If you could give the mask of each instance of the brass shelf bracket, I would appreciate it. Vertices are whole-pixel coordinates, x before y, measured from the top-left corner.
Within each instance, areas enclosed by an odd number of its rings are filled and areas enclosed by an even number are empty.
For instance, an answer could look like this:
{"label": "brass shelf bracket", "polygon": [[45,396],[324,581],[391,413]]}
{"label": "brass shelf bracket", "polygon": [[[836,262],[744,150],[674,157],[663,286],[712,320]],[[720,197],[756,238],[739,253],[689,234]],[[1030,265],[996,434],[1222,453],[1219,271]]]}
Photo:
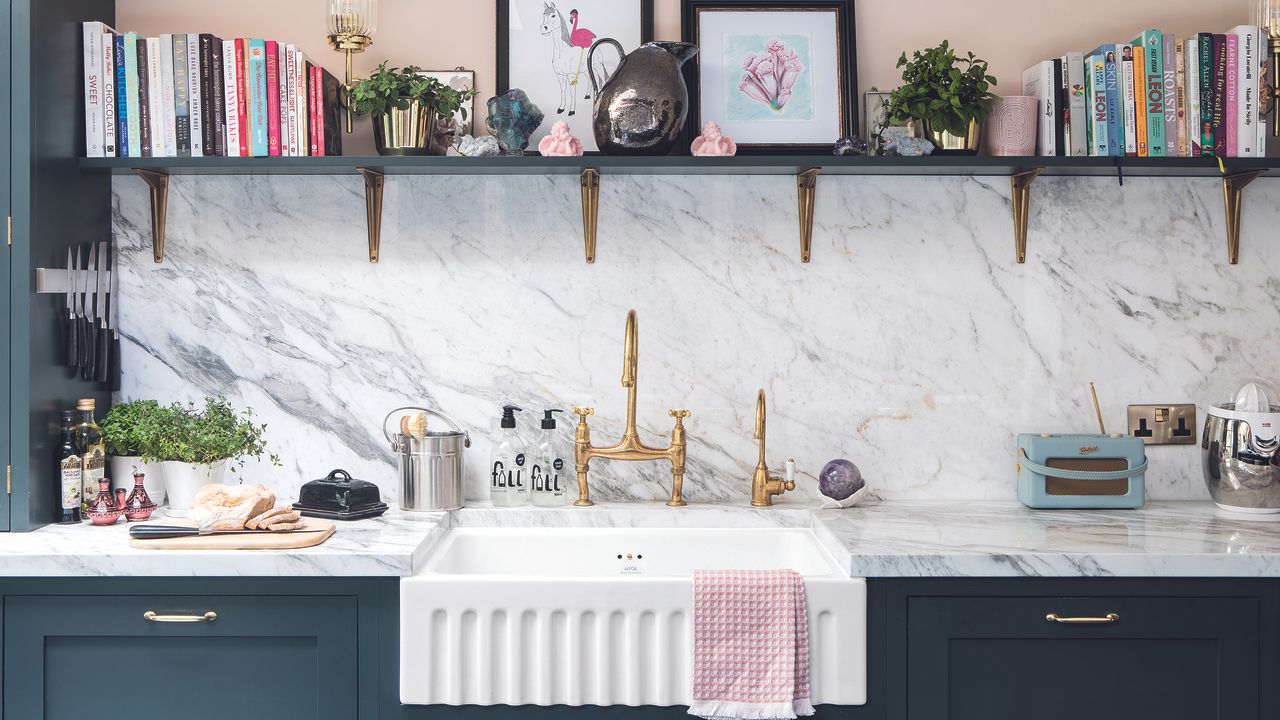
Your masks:
{"label": "brass shelf bracket", "polygon": [[1036,167],[1017,171],[1010,176],[1014,230],[1016,263],[1025,264],[1030,204],[1030,186],[1045,168]]}
{"label": "brass shelf bracket", "polygon": [[366,214],[368,241],[369,262],[375,264],[379,262],[382,207],[385,178],[383,172],[368,168],[360,167],[355,170],[362,175],[365,185]]}
{"label": "brass shelf bracket", "polygon": [[1222,179],[1223,186],[1227,234],[1227,250],[1229,263],[1233,265],[1238,264],[1239,257],[1241,212],[1243,190],[1247,185],[1265,172],[1265,170],[1256,170],[1231,173],[1225,173]]}
{"label": "brass shelf bracket", "polygon": [[594,264],[596,256],[596,244],[600,174],[597,168],[586,167],[581,170],[580,180],[585,257],[588,264]]}
{"label": "brass shelf bracket", "polygon": [[133,171],[149,185],[154,263],[163,263],[164,255],[165,235],[167,212],[167,197],[169,182],[169,175],[165,172],[135,168]]}
{"label": "brass shelf bracket", "polygon": [[821,167],[814,167],[799,172],[796,177],[798,205],[800,247],[801,263],[809,263],[811,258],[817,175],[821,172]]}

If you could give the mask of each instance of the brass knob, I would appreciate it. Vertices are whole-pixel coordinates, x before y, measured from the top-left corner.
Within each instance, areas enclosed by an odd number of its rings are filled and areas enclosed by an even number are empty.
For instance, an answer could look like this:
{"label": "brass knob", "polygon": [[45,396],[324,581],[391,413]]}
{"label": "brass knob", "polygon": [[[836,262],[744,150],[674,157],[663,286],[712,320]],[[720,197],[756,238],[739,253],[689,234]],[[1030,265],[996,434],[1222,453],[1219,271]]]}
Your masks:
{"label": "brass knob", "polygon": [[573,408],[573,412],[581,417],[593,415],[594,409],[590,407],[575,407]]}
{"label": "brass knob", "polygon": [[784,486],[786,491],[794,491],[796,486],[795,481],[785,481]]}
{"label": "brass knob", "polygon": [[674,418],[681,419],[689,417],[691,413],[689,410],[681,409],[673,409],[669,411],[669,415]]}

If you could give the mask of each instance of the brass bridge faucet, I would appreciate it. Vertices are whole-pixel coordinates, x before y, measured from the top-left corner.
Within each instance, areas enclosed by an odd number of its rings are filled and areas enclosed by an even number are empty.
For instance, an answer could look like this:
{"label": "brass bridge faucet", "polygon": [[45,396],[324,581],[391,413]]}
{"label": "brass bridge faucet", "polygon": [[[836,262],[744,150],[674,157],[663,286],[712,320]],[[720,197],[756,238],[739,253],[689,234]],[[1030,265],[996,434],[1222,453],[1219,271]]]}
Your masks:
{"label": "brass bridge faucet", "polygon": [[765,393],[763,389],[758,389],[756,402],[754,439],[759,440],[759,459],[752,478],[751,493],[751,506],[756,507],[769,507],[773,505],[773,496],[795,489],[794,475],[795,461],[789,458],[786,464],[786,478],[770,476],[766,460],[766,408]]}
{"label": "brass bridge faucet", "polygon": [[672,467],[673,483],[671,497],[666,504],[672,508],[687,505],[682,496],[682,489],[686,452],[686,433],[682,421],[691,414],[687,409],[671,409],[668,414],[675,419],[670,448],[663,449],[646,446],[639,438],[636,427],[636,414],[638,347],[635,310],[630,310],[627,315],[624,346],[624,364],[621,384],[628,390],[626,425],[622,439],[615,444],[605,447],[592,447],[587,417],[595,411],[588,407],[576,407],[572,409],[579,417],[575,435],[575,456],[579,498],[573,505],[582,507],[594,505],[590,499],[587,476],[590,458],[597,457],[606,459],[631,461],[670,460]]}

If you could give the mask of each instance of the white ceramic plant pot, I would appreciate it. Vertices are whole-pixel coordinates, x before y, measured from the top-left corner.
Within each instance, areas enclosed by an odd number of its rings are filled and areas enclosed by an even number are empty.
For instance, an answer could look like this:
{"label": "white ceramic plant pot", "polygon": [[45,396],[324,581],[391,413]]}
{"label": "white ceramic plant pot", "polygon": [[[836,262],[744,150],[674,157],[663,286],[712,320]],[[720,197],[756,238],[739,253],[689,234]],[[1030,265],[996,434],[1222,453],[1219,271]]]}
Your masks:
{"label": "white ceramic plant pot", "polygon": [[227,464],[223,461],[213,465],[198,465],[172,461],[162,462],[166,489],[169,501],[168,515],[174,517],[185,517],[197,491],[206,484],[222,484]]}
{"label": "white ceramic plant pot", "polygon": [[144,487],[149,497],[158,506],[163,505],[165,498],[165,483],[162,463],[142,463],[140,457],[134,456],[111,456],[110,461],[110,475],[113,490],[121,488],[125,489],[127,493],[132,491],[134,484],[132,475],[135,470],[145,475]]}

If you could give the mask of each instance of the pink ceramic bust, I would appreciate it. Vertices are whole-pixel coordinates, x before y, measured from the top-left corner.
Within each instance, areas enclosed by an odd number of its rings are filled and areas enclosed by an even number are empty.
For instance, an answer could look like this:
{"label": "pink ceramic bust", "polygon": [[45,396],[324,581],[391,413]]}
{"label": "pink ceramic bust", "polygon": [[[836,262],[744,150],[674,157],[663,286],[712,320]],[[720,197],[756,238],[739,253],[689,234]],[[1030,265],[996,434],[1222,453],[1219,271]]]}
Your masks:
{"label": "pink ceramic bust", "polygon": [[539,142],[538,149],[542,156],[583,156],[583,147],[581,141],[571,134],[567,122],[558,120],[552,127],[550,133]]}
{"label": "pink ceramic bust", "polygon": [[696,156],[732,156],[736,154],[736,144],[732,138],[723,135],[719,126],[713,122],[708,122],[703,125],[702,134],[693,141],[691,147],[691,155]]}

